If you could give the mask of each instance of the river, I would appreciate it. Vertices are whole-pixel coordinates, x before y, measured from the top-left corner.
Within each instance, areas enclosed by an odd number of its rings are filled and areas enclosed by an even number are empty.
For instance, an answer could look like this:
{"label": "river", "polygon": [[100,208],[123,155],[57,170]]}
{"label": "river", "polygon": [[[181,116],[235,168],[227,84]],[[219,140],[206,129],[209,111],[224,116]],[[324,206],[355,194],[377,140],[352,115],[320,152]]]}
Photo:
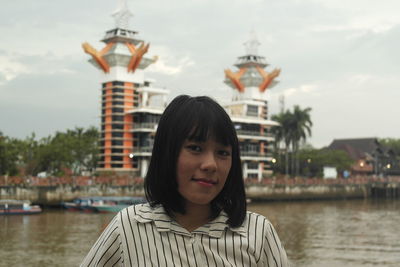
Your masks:
{"label": "river", "polygon": [[[267,216],[276,228],[285,247],[292,266],[338,266],[342,267],[367,266],[399,266],[400,260],[400,200],[381,200],[316,201],[258,203],[249,205],[249,209]],[[0,267],[21,266],[78,266],[81,261],[102,230],[112,218],[113,214],[93,214],[70,212],[62,210],[45,210],[42,214],[21,216],[0,216]]]}

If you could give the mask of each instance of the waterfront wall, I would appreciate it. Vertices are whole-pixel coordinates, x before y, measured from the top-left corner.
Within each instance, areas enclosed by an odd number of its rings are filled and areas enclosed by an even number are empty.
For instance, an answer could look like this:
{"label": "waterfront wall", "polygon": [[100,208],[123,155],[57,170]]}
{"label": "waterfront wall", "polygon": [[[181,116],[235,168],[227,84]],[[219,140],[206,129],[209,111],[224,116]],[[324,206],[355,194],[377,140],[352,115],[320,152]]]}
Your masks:
{"label": "waterfront wall", "polygon": [[[266,179],[261,182],[258,181],[246,180],[246,187],[247,197],[254,201],[286,200],[337,199],[364,198],[377,197],[400,197],[400,177],[373,178],[369,177],[346,179],[329,179],[331,180],[298,178],[292,179]],[[29,180],[23,180],[16,184],[15,179],[13,184],[0,183],[0,199],[12,199],[29,200],[35,203],[46,205],[58,205],[65,201],[70,201],[75,198],[79,197],[96,196],[144,196],[143,183],[143,179],[126,179],[96,180],[93,178],[85,178],[79,177],[66,182],[63,179],[59,180],[52,178],[48,180],[41,179],[37,181],[31,177]]]}

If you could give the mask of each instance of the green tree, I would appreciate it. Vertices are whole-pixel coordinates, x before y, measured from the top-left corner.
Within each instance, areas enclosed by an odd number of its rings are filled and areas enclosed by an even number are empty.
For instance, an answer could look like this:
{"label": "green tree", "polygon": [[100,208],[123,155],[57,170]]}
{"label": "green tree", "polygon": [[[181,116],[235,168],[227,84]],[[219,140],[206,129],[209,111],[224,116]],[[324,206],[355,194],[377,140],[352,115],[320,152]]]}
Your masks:
{"label": "green tree", "polygon": [[277,122],[281,125],[272,127],[271,131],[274,133],[275,138],[275,142],[274,147],[275,147],[275,151],[278,151],[279,159],[279,165],[281,162],[281,147],[282,145],[284,151],[285,157],[285,169],[284,174],[287,175],[289,174],[289,150],[291,141],[289,133],[290,131],[290,127],[291,115],[290,111],[285,111],[287,112],[282,112],[278,114],[272,115],[271,119]]}
{"label": "green tree", "polygon": [[78,175],[84,170],[94,171],[96,167],[98,155],[98,143],[99,133],[96,127],[85,128],[77,128],[63,132],[56,132],[54,136],[49,136],[36,141],[35,134],[34,134],[18,142],[19,149],[20,165],[25,170],[25,174],[35,176],[39,173],[44,171],[50,174],[58,176],[66,174],[63,172],[67,169]]}
{"label": "green tree", "polygon": [[18,154],[18,143],[16,139],[14,139],[4,136],[1,131],[0,134],[0,175],[9,175],[13,176],[18,174],[18,170],[17,163],[19,159]]}
{"label": "green tree", "polygon": [[311,110],[310,106],[309,108],[302,109],[297,105],[296,105],[291,115],[290,122],[290,130],[289,134],[292,145],[293,157],[292,163],[294,175],[299,175],[299,163],[298,152],[301,142],[306,142],[307,136],[311,136],[311,131],[312,123],[310,114]]}
{"label": "green tree", "polygon": [[284,145],[285,161],[285,175],[289,174],[289,153],[291,148],[291,172],[293,175],[297,175],[299,171],[299,161],[297,155],[299,148],[301,143],[307,141],[307,136],[311,136],[311,131],[312,123],[310,113],[312,108],[308,108],[302,109],[296,105],[292,112],[288,110],[272,116],[271,119],[278,122],[281,125],[272,127],[272,131],[275,135],[275,148],[279,151],[282,144]]}
{"label": "green tree", "polygon": [[344,170],[349,170],[354,162],[347,154],[346,152],[340,150],[318,149],[310,148],[305,149],[299,149],[300,174],[303,176],[312,177],[322,177],[323,173],[323,167],[328,166],[335,167],[339,173],[343,173]]}

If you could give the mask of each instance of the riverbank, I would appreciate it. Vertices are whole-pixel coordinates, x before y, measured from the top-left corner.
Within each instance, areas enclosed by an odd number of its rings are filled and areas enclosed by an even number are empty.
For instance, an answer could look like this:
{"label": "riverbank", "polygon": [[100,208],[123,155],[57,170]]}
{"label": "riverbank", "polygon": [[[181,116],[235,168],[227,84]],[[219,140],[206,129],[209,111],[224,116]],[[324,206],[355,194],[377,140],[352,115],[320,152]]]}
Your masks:
{"label": "riverbank", "polygon": [[[310,200],[371,198],[375,197],[400,198],[400,177],[387,177],[383,178],[369,177],[358,177],[347,179],[331,179],[327,180],[321,179],[294,178],[284,179],[265,179],[262,181],[246,180],[246,187],[247,197],[252,201],[295,200]],[[132,178],[101,180],[106,182],[101,183],[97,181],[92,177],[85,177],[73,178],[69,180],[64,178],[53,178],[49,179],[35,178],[30,177],[30,183],[10,184],[0,184],[0,199],[12,199],[29,200],[34,203],[49,206],[55,206],[78,197],[95,196],[144,196],[143,179]]]}

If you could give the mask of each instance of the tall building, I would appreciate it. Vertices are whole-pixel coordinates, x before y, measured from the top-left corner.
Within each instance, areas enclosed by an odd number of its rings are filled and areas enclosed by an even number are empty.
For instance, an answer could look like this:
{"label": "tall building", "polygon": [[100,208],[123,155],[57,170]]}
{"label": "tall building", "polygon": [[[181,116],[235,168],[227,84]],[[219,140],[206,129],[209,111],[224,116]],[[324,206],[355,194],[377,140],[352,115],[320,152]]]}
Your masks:
{"label": "tall building", "polygon": [[[169,93],[166,89],[153,87],[153,80],[146,78],[144,71],[149,65],[156,62],[157,57],[150,58],[146,57],[150,45],[137,38],[138,33],[129,28],[129,20],[132,15],[127,7],[126,0],[120,0],[118,8],[112,15],[115,20],[115,28],[107,31],[103,40],[105,46],[100,52],[87,43],[82,45],[85,52],[91,55],[90,63],[100,70],[101,79],[101,130],[99,172],[107,172],[124,173],[142,177],[146,175],[154,141],[154,137],[160,117],[166,106],[166,98]],[[268,104],[266,90],[273,87],[278,82],[274,80],[280,73],[279,68],[267,73],[265,69],[268,65],[264,57],[259,55],[257,51],[259,43],[253,32],[250,40],[245,43],[246,49],[246,54],[239,57],[236,63],[237,71],[225,70],[225,83],[233,88],[232,102],[224,106],[235,125],[239,138],[244,177],[261,179],[271,174],[272,150],[273,137],[270,128],[279,124],[268,119]]]}
{"label": "tall building", "polygon": [[99,69],[101,74],[101,125],[100,158],[98,171],[105,172],[127,173],[144,177],[149,162],[155,129],[159,119],[166,105],[166,97],[168,90],[153,87],[153,80],[146,78],[144,71],[148,66],[156,61],[157,57],[149,58],[145,56],[148,51],[150,45],[137,38],[138,32],[129,29],[129,20],[132,15],[127,6],[126,0],[121,0],[117,9],[112,15],[115,20],[115,28],[107,31],[103,40],[105,46],[100,52],[87,43],[82,44],[84,51],[93,57],[88,61]]}
{"label": "tall building", "polygon": [[235,73],[228,69],[225,72],[225,83],[233,89],[232,101],[225,106],[236,128],[239,140],[244,177],[261,179],[271,174],[271,164],[273,160],[272,153],[274,137],[270,130],[272,126],[278,126],[278,123],[268,119],[268,104],[266,92],[268,88],[271,88],[278,83],[275,79],[280,73],[280,69],[275,69],[270,72],[264,70],[268,65],[264,57],[259,55],[257,50],[260,44],[256,37],[254,32],[252,32],[249,41],[245,42],[246,50],[246,54],[239,57],[235,65],[238,69]]}

